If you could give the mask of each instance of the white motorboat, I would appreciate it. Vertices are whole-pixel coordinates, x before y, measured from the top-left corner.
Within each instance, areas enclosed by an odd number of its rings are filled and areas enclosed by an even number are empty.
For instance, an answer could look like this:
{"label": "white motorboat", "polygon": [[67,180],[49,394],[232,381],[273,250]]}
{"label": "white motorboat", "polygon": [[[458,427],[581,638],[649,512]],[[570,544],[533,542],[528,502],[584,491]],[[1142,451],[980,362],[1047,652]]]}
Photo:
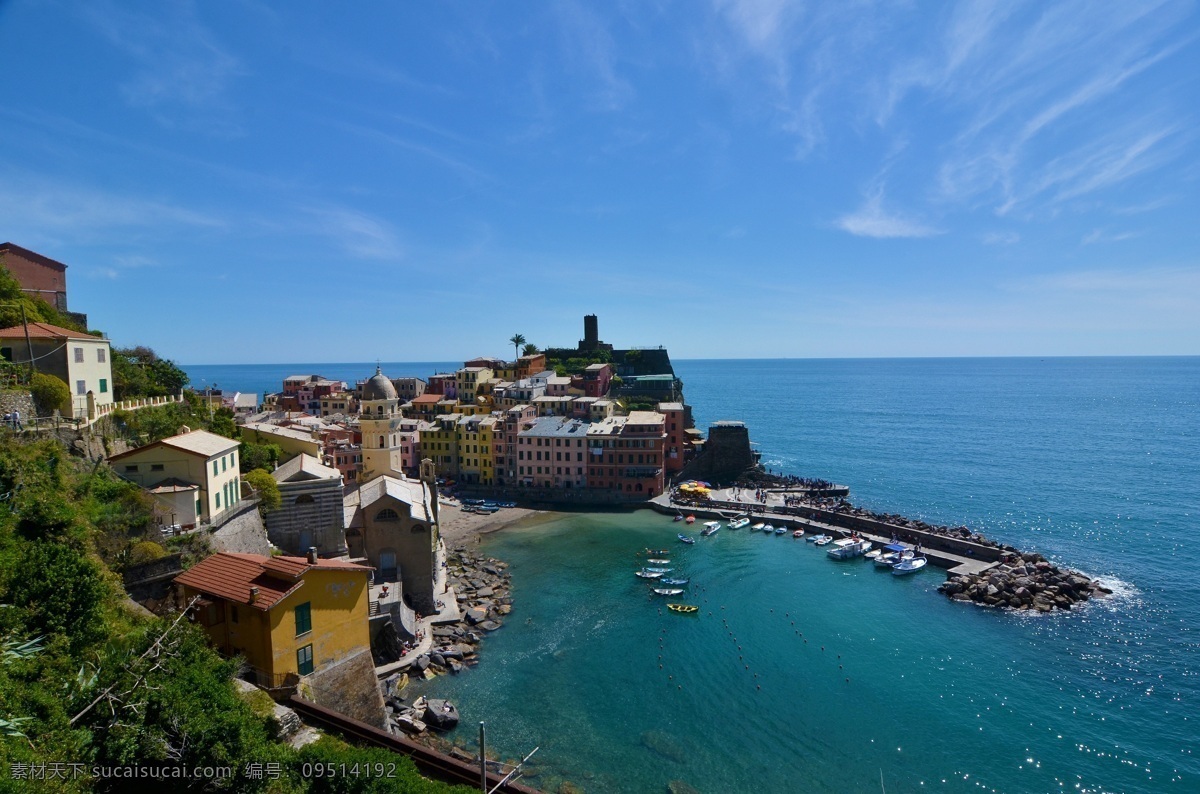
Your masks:
{"label": "white motorboat", "polygon": [[826,552],[831,558],[838,559],[848,559],[860,556],[866,552],[871,546],[871,542],[867,540],[855,539],[842,539],[834,542],[835,548],[830,549]]}
{"label": "white motorboat", "polygon": [[913,556],[898,563],[892,567],[892,571],[893,575],[906,575],[919,571],[927,565],[928,561],[926,557],[919,557]]}
{"label": "white motorboat", "polygon": [[717,521],[713,521],[705,523],[705,528],[701,533],[702,536],[707,537],[712,535],[721,529],[721,524]]}
{"label": "white motorboat", "polygon": [[654,588],[654,592],[659,595],[666,596],[673,596],[681,594],[685,591],[679,588]]}
{"label": "white motorboat", "polygon": [[656,572],[641,570],[635,571],[635,575],[641,578],[650,579],[658,579],[664,576],[664,572]]}
{"label": "white motorboat", "polygon": [[729,528],[734,530],[743,528],[750,525],[750,518],[744,517],[737,517],[729,522]]}
{"label": "white motorboat", "polygon": [[821,535],[814,539],[815,545],[822,546],[826,545],[832,542],[833,540],[832,536],[825,535]]}
{"label": "white motorboat", "polygon": [[873,561],[876,566],[882,568],[889,568],[903,560],[906,554],[910,559],[914,553],[899,544],[888,544],[881,549]]}
{"label": "white motorboat", "polygon": [[775,533],[775,527],[770,524],[766,524],[763,529],[764,534],[771,535]]}
{"label": "white motorboat", "polygon": [[759,531],[764,529],[765,524],[761,522],[754,524],[749,528],[753,531]]}

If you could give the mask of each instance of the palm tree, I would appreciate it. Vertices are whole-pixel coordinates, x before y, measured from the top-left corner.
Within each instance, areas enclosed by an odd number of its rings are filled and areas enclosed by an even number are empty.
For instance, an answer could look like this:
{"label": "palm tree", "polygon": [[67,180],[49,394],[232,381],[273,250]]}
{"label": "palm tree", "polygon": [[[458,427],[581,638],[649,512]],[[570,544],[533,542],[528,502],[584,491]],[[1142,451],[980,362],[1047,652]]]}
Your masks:
{"label": "palm tree", "polygon": [[519,357],[519,350],[520,346],[526,343],[526,339],[522,334],[518,333],[511,337],[508,341],[514,344],[514,355]]}
{"label": "palm tree", "polygon": [[521,355],[526,356],[535,355],[542,351],[534,344],[525,344],[521,350]]}

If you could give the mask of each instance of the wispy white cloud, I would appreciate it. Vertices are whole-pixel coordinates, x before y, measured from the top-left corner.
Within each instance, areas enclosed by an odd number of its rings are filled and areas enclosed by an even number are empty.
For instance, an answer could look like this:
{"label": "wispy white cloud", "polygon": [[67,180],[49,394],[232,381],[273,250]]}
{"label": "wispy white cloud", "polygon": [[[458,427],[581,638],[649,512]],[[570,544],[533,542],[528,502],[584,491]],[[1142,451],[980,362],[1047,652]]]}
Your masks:
{"label": "wispy white cloud", "polygon": [[405,257],[405,250],[397,230],[388,222],[372,215],[352,208],[337,206],[308,207],[305,212],[309,219],[301,228],[331,240],[349,255],[362,259],[399,261]]}
{"label": "wispy white cloud", "polygon": [[160,6],[161,14],[149,14],[107,2],[96,2],[83,5],[83,15],[108,41],[136,64],[134,74],[121,85],[122,94],[130,105],[147,109],[163,125],[187,127],[224,135],[236,135],[240,129],[230,114],[231,104],[227,91],[230,80],[244,72],[239,60],[219,44],[216,38],[196,17],[194,8],[186,3]]}
{"label": "wispy white cloud", "polygon": [[1005,232],[989,232],[984,234],[982,238],[982,242],[987,245],[1012,245],[1017,243],[1021,240],[1019,232],[1007,231]]}
{"label": "wispy white cloud", "polygon": [[184,227],[218,229],[227,226],[227,221],[221,216],[192,209],[167,199],[136,196],[38,175],[9,172],[2,176],[6,189],[0,192],[0,214],[8,228],[22,231],[36,237],[46,234],[69,234],[75,237],[113,232],[128,233],[133,230],[162,231]]}
{"label": "wispy white cloud", "polygon": [[1137,237],[1139,233],[1133,232],[1109,232],[1103,229],[1097,228],[1085,235],[1081,240],[1081,244],[1086,245],[1105,243],[1119,242]]}
{"label": "wispy white cloud", "polygon": [[636,94],[633,85],[619,74],[617,66],[617,49],[612,35],[604,22],[596,12],[576,0],[562,0],[552,5],[562,39],[562,46],[566,60],[582,66],[598,86],[590,92],[596,110],[613,111],[621,108]]}
{"label": "wispy white cloud", "polygon": [[868,196],[862,206],[857,211],[842,216],[835,221],[835,226],[853,235],[876,238],[923,238],[941,234],[939,230],[898,213],[885,210],[883,206],[883,190],[877,190]]}

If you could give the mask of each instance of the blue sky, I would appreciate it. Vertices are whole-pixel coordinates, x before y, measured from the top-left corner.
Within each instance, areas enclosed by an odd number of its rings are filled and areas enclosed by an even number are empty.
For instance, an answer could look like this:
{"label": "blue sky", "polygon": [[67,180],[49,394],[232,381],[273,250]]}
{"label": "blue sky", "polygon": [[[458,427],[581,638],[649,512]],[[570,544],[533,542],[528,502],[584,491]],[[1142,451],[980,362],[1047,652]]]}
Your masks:
{"label": "blue sky", "polygon": [[619,345],[667,344],[675,357],[1200,354],[1200,118],[1200,26],[1195,3],[990,2],[910,3],[737,1],[484,3],[0,2],[0,186],[0,236],[69,264],[70,301],[118,344],[146,343],[182,363],[439,360],[507,352],[513,332],[543,346],[578,340],[583,313],[599,313],[602,338]]}

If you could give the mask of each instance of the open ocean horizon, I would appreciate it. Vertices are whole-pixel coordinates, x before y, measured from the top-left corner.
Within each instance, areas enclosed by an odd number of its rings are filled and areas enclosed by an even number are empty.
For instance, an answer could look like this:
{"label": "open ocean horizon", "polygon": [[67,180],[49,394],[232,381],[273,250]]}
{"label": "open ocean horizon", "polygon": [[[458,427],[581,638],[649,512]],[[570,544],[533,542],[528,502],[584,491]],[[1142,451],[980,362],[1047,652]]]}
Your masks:
{"label": "open ocean horizon", "polygon": [[[590,792],[661,792],[674,780],[703,791],[865,792],[888,791],[1083,792],[1200,791],[1200,642],[1200,556],[1194,534],[1200,503],[1200,357],[1046,358],[683,360],[674,362],[700,430],[719,419],[745,421],[768,469],[848,484],[855,504],[937,523],[961,524],[1099,578],[1117,592],[1070,612],[1043,616],[990,610],[952,602],[936,592],[942,570],[895,578],[860,561],[836,563],[802,540],[725,529],[687,549],[674,540],[678,526],[656,513],[551,514],[486,537],[481,547],[512,566],[514,610],[505,627],[485,638],[478,667],[416,687],[455,700],[464,720],[452,739],[472,747],[480,719],[488,722],[489,747],[513,759],[540,745],[529,784],[552,791],[565,779]],[[311,371],[352,381],[374,373],[373,365],[186,368],[190,375],[237,391],[278,390],[283,375]],[[644,548],[670,548],[675,572],[692,578],[687,600],[702,607],[694,618],[671,614],[632,573]],[[425,374],[457,363],[384,364],[388,375]]]}

